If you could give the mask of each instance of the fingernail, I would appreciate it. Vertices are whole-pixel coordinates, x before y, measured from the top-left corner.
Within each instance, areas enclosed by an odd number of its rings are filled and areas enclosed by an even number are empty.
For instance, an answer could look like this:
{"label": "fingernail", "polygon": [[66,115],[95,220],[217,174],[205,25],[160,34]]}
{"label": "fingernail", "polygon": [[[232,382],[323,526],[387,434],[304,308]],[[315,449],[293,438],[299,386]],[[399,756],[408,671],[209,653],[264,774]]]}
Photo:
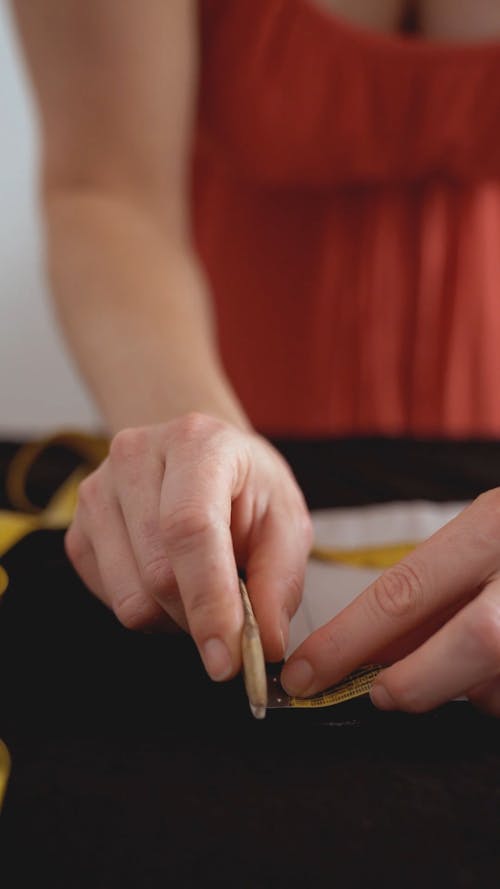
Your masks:
{"label": "fingernail", "polygon": [[288,644],[289,632],[289,626],[290,620],[287,612],[283,611],[281,617],[280,625],[281,629],[282,655],[284,659],[286,652]]}
{"label": "fingernail", "polygon": [[232,670],[232,663],[228,648],[222,640],[214,637],[205,642],[202,648],[202,656],[206,670],[210,676],[215,681],[221,681],[228,678],[231,674]]}
{"label": "fingernail", "polygon": [[313,669],[310,663],[304,659],[299,659],[285,665],[281,675],[281,682],[286,692],[291,695],[301,696],[305,696],[312,683],[314,676]]}
{"label": "fingernail", "polygon": [[385,710],[392,710],[396,709],[396,704],[384,686],[380,684],[376,684],[371,688],[370,695],[371,701],[378,709]]}

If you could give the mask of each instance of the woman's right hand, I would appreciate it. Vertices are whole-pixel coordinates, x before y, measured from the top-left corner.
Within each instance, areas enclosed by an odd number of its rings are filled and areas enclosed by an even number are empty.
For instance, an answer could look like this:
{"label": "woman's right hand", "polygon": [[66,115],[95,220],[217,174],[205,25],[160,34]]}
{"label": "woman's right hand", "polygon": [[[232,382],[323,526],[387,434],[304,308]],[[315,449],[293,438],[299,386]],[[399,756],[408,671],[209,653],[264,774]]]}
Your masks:
{"label": "woman's right hand", "polygon": [[135,629],[166,628],[170,619],[191,633],[211,678],[224,681],[236,673],[241,665],[240,644],[243,616],[236,566],[246,569],[248,590],[258,620],[266,657],[270,660],[281,660],[287,644],[289,622],[301,599],[305,567],[312,538],[310,518],[301,492],[286,462],[264,438],[205,415],[192,413],[164,424],[122,430],[112,441],[109,457],[81,485],[75,518],[66,536],[66,553],[89,589],[113,610],[124,626]]}

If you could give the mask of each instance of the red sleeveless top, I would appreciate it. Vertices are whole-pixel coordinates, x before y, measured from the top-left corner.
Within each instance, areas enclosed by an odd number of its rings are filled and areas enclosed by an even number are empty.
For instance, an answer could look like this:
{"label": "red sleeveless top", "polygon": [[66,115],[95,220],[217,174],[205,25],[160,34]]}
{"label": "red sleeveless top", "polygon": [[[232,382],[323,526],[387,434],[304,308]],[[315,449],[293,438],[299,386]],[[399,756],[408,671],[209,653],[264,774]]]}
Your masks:
{"label": "red sleeveless top", "polygon": [[310,436],[368,434],[462,437],[500,437],[500,42],[460,45],[376,34],[338,20],[306,0],[201,0],[202,60],[198,131],[194,158],[193,219],[197,246],[211,283],[217,312],[221,352],[227,371],[255,426],[266,433]]}

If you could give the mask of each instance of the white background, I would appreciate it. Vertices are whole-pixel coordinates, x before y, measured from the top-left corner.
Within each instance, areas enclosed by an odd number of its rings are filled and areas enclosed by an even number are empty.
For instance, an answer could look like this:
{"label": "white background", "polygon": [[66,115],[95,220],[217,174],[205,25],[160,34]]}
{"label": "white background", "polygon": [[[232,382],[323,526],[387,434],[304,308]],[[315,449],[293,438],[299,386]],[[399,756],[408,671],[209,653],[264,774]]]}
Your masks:
{"label": "white background", "polygon": [[74,371],[53,321],[42,267],[42,239],[36,203],[36,158],[35,121],[29,90],[12,26],[7,0],[0,0],[0,438],[37,434],[67,425],[95,429],[96,415]]}

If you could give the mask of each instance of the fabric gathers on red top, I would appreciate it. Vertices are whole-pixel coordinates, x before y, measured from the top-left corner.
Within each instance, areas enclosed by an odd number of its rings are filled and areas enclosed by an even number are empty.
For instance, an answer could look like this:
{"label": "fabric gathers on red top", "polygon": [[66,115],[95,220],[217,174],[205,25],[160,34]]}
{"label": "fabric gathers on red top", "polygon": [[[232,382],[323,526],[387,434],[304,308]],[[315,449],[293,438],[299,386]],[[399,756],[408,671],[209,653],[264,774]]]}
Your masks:
{"label": "fabric gathers on red top", "polygon": [[373,434],[454,437],[500,437],[500,43],[450,44],[370,32],[344,22],[306,0],[201,0],[201,86],[193,181],[193,219],[197,246],[211,283],[217,313],[221,353],[231,379],[256,427],[267,433],[306,436]]}

